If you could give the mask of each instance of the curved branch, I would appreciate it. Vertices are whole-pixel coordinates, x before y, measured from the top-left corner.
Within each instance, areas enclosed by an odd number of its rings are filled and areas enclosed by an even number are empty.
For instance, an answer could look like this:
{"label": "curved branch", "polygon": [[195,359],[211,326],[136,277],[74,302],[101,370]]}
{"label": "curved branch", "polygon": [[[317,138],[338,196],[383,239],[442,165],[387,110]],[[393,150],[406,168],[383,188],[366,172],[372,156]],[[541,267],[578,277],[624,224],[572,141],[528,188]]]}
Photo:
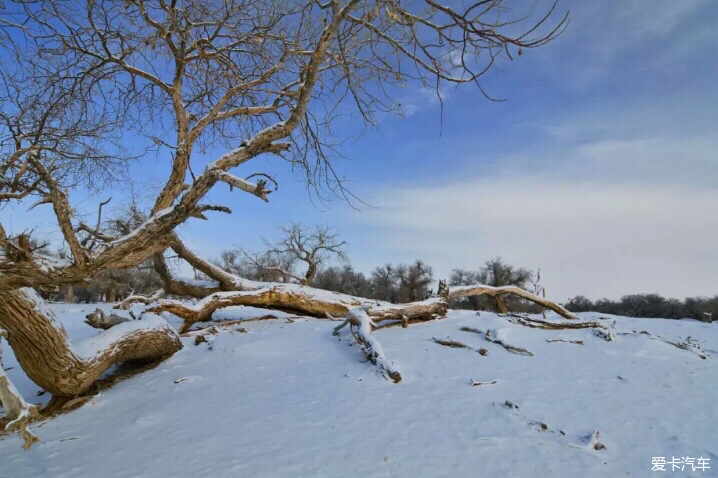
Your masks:
{"label": "curved branch", "polygon": [[555,312],[566,319],[578,319],[578,317],[554,302],[538,296],[515,286],[494,287],[481,284],[475,285],[453,287],[449,290],[449,299],[464,297],[486,295],[500,300],[502,295],[515,295],[549,309]]}

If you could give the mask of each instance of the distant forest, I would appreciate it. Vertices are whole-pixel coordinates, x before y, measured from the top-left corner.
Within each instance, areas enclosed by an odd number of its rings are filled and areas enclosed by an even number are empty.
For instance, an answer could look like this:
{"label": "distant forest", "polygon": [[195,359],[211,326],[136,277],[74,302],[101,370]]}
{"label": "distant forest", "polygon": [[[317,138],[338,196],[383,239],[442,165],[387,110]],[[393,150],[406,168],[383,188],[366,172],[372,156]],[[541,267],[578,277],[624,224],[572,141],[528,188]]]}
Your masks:
{"label": "distant forest", "polygon": [[[345,257],[339,266],[318,267],[309,284],[313,287],[353,295],[398,303],[404,303],[424,299],[435,295],[432,285],[435,281],[432,267],[420,260],[407,264],[386,264],[377,267],[368,275],[357,272]],[[572,312],[595,312],[634,317],[679,319],[688,318],[709,322],[718,317],[718,295],[711,297],[693,297],[682,300],[665,298],[656,293],[623,295],[619,300],[601,299],[593,301],[583,296],[576,296],[562,304]],[[41,292],[46,299],[65,302],[112,302],[120,300],[133,293],[148,294],[162,287],[163,282],[149,262],[132,269],[119,271],[104,271],[98,274],[86,285],[65,286],[58,290],[46,290]],[[539,272],[511,265],[499,257],[485,262],[478,270],[454,269],[449,280],[449,286],[468,285],[478,283],[499,287],[513,285],[539,295],[543,294]],[[251,280],[282,282],[295,282],[293,261],[284,258],[280,268],[270,256],[254,256],[233,250],[224,252],[214,263],[225,270]],[[452,301],[452,308],[496,312],[496,304],[491,297],[475,296]],[[541,309],[536,305],[515,297],[504,298],[508,311],[522,313],[540,313]],[[192,281],[205,281],[207,279],[197,272]],[[290,276],[284,273],[288,269],[294,272]]]}

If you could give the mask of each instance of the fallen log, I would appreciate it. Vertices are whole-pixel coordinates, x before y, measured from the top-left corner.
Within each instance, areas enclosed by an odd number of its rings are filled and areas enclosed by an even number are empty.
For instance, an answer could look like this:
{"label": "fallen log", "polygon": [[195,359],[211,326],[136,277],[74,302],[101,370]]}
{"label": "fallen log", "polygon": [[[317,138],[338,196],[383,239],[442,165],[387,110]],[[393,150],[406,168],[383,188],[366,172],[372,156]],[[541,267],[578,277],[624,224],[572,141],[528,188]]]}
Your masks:
{"label": "fallen log", "polygon": [[504,317],[511,322],[517,324],[533,328],[537,328],[551,330],[575,329],[592,328],[606,329],[606,326],[596,321],[564,322],[553,322],[514,314],[510,314]]}
{"label": "fallen log", "polygon": [[488,341],[495,344],[500,345],[508,351],[515,354],[530,356],[534,356],[533,353],[525,349],[511,345],[507,343],[502,339],[498,337],[498,333],[487,329],[486,333],[482,332],[481,330],[469,327],[461,327],[460,330],[467,332],[475,333],[484,337]]}
{"label": "fallen log", "polygon": [[208,321],[217,309],[233,306],[250,306],[288,311],[298,314],[320,318],[333,317],[346,317],[351,308],[361,306],[370,307],[369,314],[374,322],[389,321],[409,321],[428,320],[446,315],[448,304],[443,298],[434,298],[407,304],[395,304],[321,290],[295,284],[279,284],[271,283],[260,289],[228,292],[218,292],[211,295],[193,305],[188,305],[180,301],[170,300],[161,300],[146,310],[154,313],[169,312],[185,320],[179,333],[186,333],[194,323]]}

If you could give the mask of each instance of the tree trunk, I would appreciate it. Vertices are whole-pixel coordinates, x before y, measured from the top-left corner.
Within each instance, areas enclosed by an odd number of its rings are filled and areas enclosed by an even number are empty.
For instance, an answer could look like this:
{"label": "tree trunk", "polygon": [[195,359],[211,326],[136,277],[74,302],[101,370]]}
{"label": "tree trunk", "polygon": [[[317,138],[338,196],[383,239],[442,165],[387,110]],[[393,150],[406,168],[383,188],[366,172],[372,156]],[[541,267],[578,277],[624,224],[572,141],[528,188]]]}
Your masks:
{"label": "tree trunk", "polygon": [[106,294],[106,301],[109,302],[114,303],[116,299],[116,294],[115,287],[111,285]]}
{"label": "tree trunk", "polygon": [[497,295],[498,296],[494,296],[494,300],[496,305],[497,312],[501,314],[505,314],[508,312],[504,301],[502,297]]}
{"label": "tree trunk", "polygon": [[162,318],[155,316],[124,323],[77,343],[74,348],[67,338],[64,328],[55,320],[54,315],[39,295],[33,289],[23,288],[0,294],[0,326],[7,331],[7,339],[24,371],[36,384],[55,395],[72,396],[82,393],[112,365],[131,360],[154,360],[169,356],[181,348],[178,335]]}

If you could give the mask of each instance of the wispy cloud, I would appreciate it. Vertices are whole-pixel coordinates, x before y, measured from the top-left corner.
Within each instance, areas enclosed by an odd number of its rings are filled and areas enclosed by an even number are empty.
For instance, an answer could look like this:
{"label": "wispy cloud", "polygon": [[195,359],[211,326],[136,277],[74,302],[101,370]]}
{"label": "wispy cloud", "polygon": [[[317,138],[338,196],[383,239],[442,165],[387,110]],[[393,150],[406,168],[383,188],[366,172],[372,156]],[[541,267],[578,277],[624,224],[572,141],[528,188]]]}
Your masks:
{"label": "wispy cloud", "polygon": [[[619,1],[581,2],[568,6],[571,11],[571,22],[567,30],[552,47],[538,50],[538,66],[544,65],[545,69],[577,89],[585,89],[612,78],[616,74],[626,75],[626,71],[616,71],[618,65],[623,69],[660,70],[667,68],[679,68],[680,63],[688,57],[709,49],[718,37],[715,22],[718,18],[718,4],[710,0],[655,0],[648,2],[640,0],[623,0]],[[566,63],[560,68],[551,68],[562,61]]]}

